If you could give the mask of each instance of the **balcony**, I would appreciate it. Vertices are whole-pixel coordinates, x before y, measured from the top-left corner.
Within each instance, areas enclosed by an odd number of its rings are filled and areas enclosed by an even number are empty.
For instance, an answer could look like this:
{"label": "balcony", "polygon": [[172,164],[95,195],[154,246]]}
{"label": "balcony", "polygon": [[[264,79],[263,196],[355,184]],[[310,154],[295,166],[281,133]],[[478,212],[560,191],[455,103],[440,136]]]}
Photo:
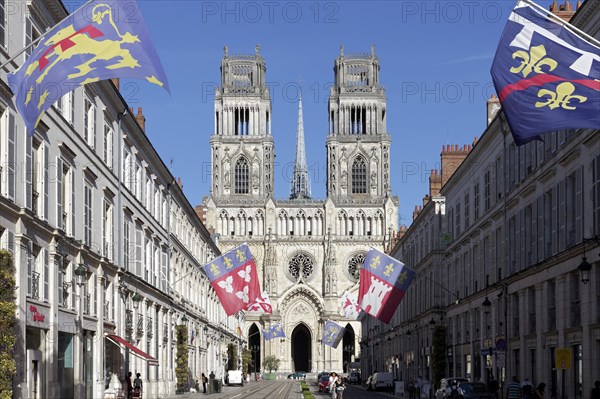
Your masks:
{"label": "balcony", "polygon": [[151,317],[148,317],[147,320],[146,327],[147,335],[147,339],[151,339],[153,336],[153,321]]}
{"label": "balcony", "polygon": [[136,337],[139,339],[141,339],[143,337],[144,333],[144,322],[143,315],[138,313],[137,318],[137,319]]}
{"label": "balcony", "polygon": [[36,190],[32,190],[32,212],[37,215],[38,213],[38,204],[39,194]]}
{"label": "balcony", "polygon": [[31,298],[37,300],[39,299],[39,284],[40,274],[36,272],[32,272],[31,281]]}
{"label": "balcony", "polygon": [[133,332],[133,311],[131,310],[126,310],[125,325],[125,332],[127,339],[131,341],[132,336]]}
{"label": "balcony", "polygon": [[89,294],[85,294],[84,298],[83,308],[84,314],[89,315],[90,315],[91,299],[91,295]]}

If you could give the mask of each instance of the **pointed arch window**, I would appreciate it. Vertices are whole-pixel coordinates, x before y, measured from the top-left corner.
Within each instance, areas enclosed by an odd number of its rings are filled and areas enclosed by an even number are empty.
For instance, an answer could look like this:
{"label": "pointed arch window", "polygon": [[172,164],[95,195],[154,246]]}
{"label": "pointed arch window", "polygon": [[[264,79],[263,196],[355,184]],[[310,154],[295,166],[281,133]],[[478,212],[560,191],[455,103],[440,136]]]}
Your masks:
{"label": "pointed arch window", "polygon": [[352,194],[366,194],[367,182],[367,176],[366,163],[363,157],[359,156],[354,161],[352,165]]}
{"label": "pointed arch window", "polygon": [[237,162],[235,166],[235,194],[249,194],[249,170],[248,161],[244,158],[240,158]]}

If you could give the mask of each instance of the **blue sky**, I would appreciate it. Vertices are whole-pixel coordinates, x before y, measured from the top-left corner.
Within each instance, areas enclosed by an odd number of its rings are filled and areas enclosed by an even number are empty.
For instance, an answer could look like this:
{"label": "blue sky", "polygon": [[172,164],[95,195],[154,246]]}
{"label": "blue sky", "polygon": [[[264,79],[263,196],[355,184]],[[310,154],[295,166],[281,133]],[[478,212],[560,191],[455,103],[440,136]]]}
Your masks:
{"label": "blue sky", "polygon": [[[343,43],[346,53],[370,51],[371,44],[375,44],[381,67],[380,82],[385,86],[387,97],[388,131],[392,137],[392,192],[400,198],[400,224],[410,224],[414,207],[428,191],[429,170],[439,167],[439,155],[443,144],[469,144],[485,130],[485,101],[494,92],[489,71],[494,52],[514,1],[312,1],[290,2],[268,1],[248,2],[140,0],[139,4],[170,81],[172,95],[144,82],[121,82],[122,94],[131,106],[144,108],[147,134],[166,164],[172,163],[172,174],[182,178],[185,192],[192,204],[199,204],[210,190],[210,148],[208,144],[213,131],[213,88],[220,83],[220,64],[225,44],[232,54],[253,53],[257,43],[267,64],[267,81],[271,88],[273,110],[272,125],[276,156],[275,193],[277,198],[288,198],[290,189],[290,172],[294,159],[298,89],[302,81],[305,134],[313,197],[325,198],[325,142],[327,130],[327,112],[328,86],[333,79],[333,63]],[[540,1],[547,8],[551,1]]]}

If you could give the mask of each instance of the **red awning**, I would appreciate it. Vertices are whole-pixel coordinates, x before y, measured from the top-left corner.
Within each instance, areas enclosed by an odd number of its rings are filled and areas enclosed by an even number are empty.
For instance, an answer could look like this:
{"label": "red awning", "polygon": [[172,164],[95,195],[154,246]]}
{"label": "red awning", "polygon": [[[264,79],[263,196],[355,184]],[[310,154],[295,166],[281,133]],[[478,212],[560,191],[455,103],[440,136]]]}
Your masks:
{"label": "red awning", "polygon": [[148,354],[130,343],[124,339],[116,335],[111,335],[109,334],[105,337],[118,346],[121,346],[125,348],[130,350],[132,354],[142,359],[147,361],[149,366],[158,366],[158,360]]}

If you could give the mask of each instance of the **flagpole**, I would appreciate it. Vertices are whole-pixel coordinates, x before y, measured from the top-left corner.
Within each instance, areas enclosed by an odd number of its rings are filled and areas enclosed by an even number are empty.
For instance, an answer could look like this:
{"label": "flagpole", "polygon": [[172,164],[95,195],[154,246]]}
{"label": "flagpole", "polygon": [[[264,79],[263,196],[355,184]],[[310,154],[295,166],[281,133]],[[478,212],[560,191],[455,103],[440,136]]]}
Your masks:
{"label": "flagpole", "polygon": [[558,23],[562,24],[564,26],[568,29],[572,30],[574,33],[584,37],[589,41],[600,47],[600,41],[591,36],[574,26],[568,22],[555,15],[554,13],[550,12],[541,6],[531,0],[521,0],[526,3],[538,9],[538,12],[543,10],[543,15],[550,18],[554,19]]}
{"label": "flagpole", "polygon": [[88,0],[81,6],[72,13],[68,15],[53,26],[51,28],[47,29],[45,33],[20,50],[6,61],[0,65],[0,69],[2,69],[15,60],[19,56],[26,51],[31,47],[35,45],[45,37],[48,32],[63,22],[67,19],[72,15],[86,6],[95,0]]}

